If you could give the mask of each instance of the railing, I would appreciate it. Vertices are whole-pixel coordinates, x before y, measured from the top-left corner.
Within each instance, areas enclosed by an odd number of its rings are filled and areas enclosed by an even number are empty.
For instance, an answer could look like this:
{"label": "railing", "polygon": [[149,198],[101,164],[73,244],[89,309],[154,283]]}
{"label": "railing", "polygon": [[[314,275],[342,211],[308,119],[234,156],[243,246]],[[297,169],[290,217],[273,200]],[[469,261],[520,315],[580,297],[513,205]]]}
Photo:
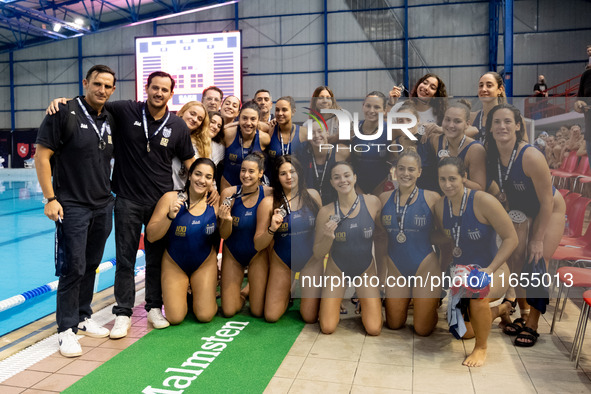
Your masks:
{"label": "railing", "polygon": [[525,106],[524,110],[526,118],[536,119],[540,119],[567,113],[573,110],[573,105],[577,98],[576,98],[579,86],[580,74],[548,89],[548,97],[534,97],[533,95],[525,99]]}

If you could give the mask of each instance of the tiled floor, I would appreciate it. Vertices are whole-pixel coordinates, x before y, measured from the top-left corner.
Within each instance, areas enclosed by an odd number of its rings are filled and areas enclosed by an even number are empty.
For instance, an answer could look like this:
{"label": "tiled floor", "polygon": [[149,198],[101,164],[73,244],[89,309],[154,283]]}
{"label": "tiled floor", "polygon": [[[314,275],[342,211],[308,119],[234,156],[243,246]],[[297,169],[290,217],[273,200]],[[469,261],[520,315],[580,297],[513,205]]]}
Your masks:
{"label": "tiled floor", "polygon": [[[509,338],[494,325],[489,341],[489,349],[486,365],[481,368],[468,368],[460,365],[474,345],[474,340],[457,341],[448,333],[444,316],[444,308],[440,308],[440,320],[436,331],[429,337],[418,337],[409,327],[396,331],[384,329],[379,337],[365,336],[359,316],[354,314],[353,305],[348,305],[348,314],[344,316],[336,332],[330,336],[319,333],[318,325],[306,325],[266,389],[267,393],[327,392],[332,393],[395,393],[399,392],[434,393],[485,393],[489,392],[518,393],[591,393],[591,329],[587,333],[587,351],[583,353],[582,367],[577,370],[567,359],[580,310],[569,300],[562,322],[558,323],[555,335],[549,336],[549,323],[541,320],[539,341],[534,348],[515,348]],[[0,393],[52,393],[62,391],[147,333],[151,328],[142,305],[134,309],[133,324],[128,336],[120,340],[81,338],[84,354],[77,358],[64,358],[57,352],[10,378],[0,383]],[[550,321],[553,308],[544,317]]]}

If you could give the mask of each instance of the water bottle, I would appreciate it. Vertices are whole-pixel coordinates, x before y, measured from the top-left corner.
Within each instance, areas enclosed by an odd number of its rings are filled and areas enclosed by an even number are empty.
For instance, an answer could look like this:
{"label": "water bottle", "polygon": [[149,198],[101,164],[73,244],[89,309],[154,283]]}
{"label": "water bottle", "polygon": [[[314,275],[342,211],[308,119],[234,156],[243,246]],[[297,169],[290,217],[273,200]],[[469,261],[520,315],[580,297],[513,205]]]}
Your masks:
{"label": "water bottle", "polygon": [[563,235],[566,236],[570,236],[570,229],[568,217],[569,216],[565,215],[565,223]]}

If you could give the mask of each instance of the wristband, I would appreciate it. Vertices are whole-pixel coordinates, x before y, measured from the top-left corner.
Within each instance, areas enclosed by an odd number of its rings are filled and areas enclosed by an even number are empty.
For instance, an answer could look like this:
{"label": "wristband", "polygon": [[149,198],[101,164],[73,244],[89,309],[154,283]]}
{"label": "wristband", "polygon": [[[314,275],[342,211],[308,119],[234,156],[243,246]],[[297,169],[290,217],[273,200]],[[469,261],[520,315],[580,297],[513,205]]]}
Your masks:
{"label": "wristband", "polygon": [[267,230],[269,234],[274,235],[275,235],[276,231],[272,231],[270,228],[270,225]]}
{"label": "wristband", "polygon": [[175,220],[173,219],[175,218],[171,218],[169,215],[169,213],[167,213],[167,218],[171,221]]}

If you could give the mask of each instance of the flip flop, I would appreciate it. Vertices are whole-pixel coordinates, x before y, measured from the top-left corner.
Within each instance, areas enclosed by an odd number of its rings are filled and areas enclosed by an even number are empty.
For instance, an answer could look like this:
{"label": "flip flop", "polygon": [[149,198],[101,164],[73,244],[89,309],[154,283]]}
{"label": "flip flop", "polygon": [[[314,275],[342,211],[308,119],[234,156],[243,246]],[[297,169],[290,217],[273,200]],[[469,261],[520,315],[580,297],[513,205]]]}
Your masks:
{"label": "flip flop", "polygon": [[[538,339],[539,335],[536,330],[534,330],[528,327],[523,327],[522,331],[516,336],[515,343],[514,341],[515,346],[524,347],[530,347],[534,346]],[[528,340],[532,342],[524,342],[524,340]]]}
{"label": "flip flop", "polygon": [[503,329],[503,333],[510,336],[515,336],[517,335],[524,329],[525,325],[525,320],[521,317],[516,319],[511,323],[507,324]]}

